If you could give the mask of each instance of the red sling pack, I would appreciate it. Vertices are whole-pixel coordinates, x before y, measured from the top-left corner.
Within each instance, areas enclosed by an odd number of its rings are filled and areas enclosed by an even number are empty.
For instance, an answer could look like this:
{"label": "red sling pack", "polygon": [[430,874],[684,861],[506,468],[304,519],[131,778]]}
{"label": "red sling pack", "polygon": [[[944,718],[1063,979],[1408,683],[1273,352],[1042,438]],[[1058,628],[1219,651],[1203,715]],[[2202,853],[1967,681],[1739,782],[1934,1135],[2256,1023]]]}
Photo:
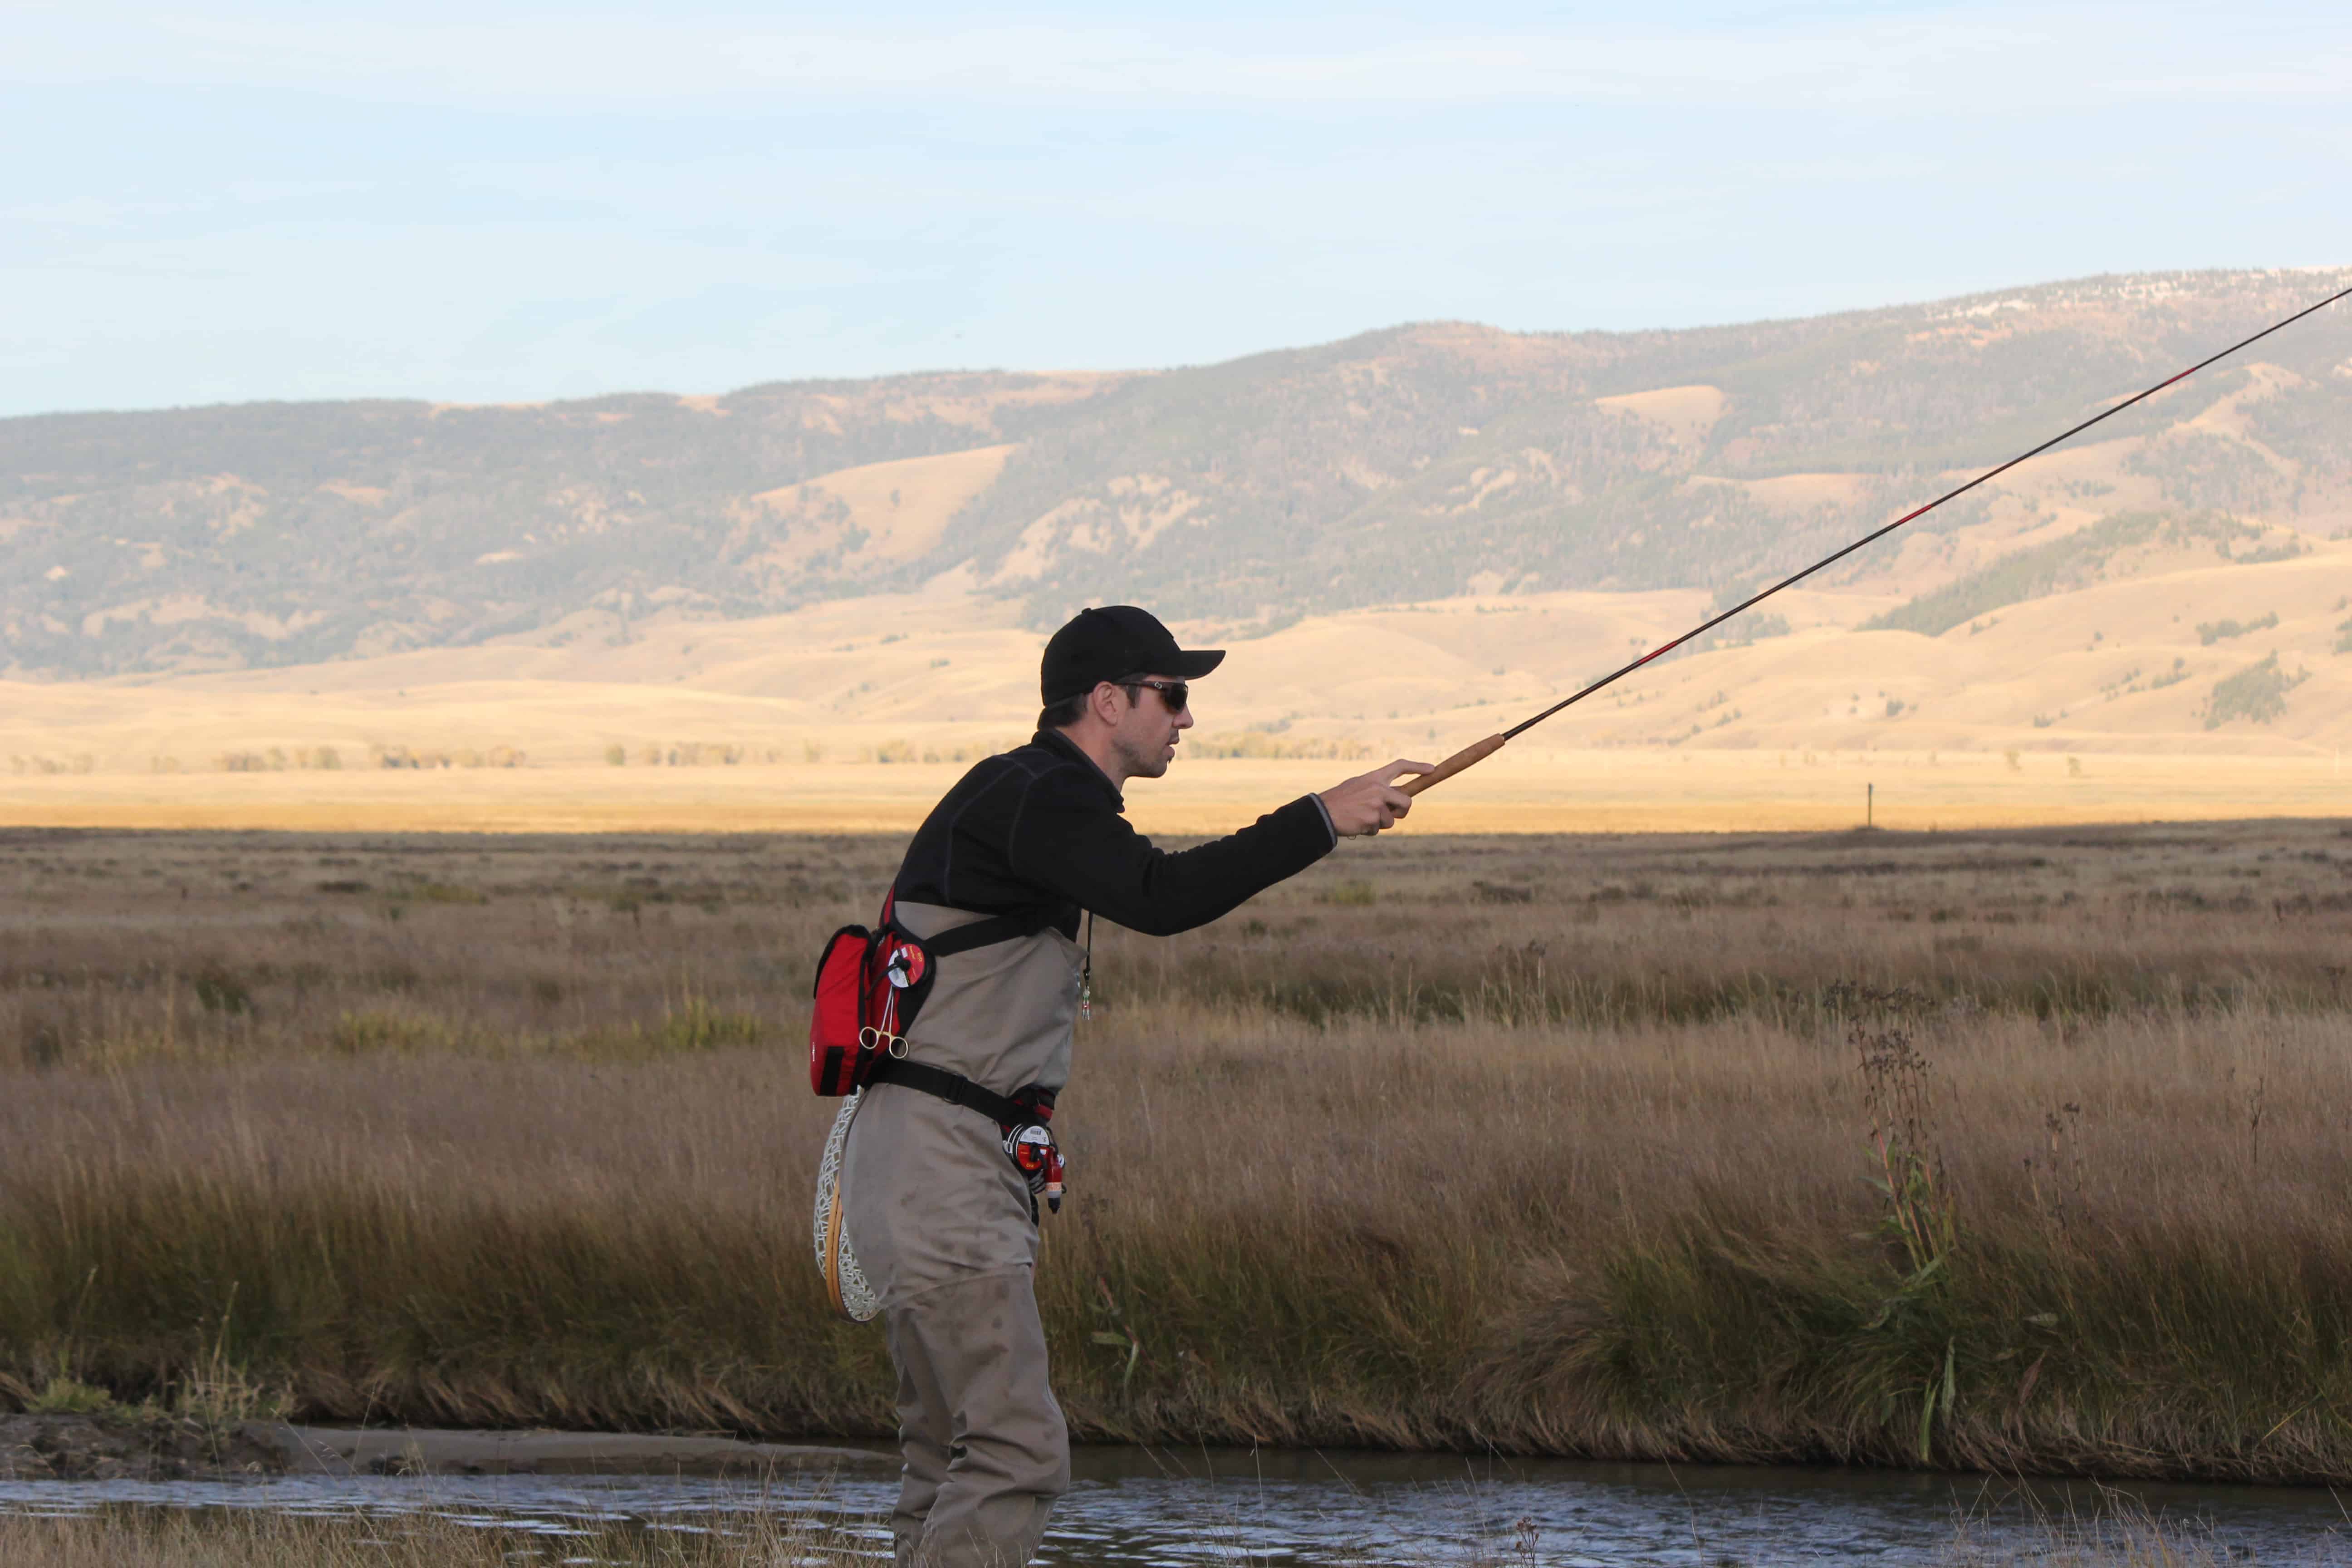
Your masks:
{"label": "red sling pack", "polygon": [[877,929],[853,925],[839,929],[828,939],[816,965],[810,1042],[810,1074],[813,1091],[822,1097],[842,1097],[866,1085],[883,1056],[903,1058],[907,1050],[906,1035],[935,982],[938,959],[1034,933],[1043,928],[1043,920],[1028,915],[1004,914],[958,926],[930,938],[919,938],[895,921],[895,892],[887,896]]}

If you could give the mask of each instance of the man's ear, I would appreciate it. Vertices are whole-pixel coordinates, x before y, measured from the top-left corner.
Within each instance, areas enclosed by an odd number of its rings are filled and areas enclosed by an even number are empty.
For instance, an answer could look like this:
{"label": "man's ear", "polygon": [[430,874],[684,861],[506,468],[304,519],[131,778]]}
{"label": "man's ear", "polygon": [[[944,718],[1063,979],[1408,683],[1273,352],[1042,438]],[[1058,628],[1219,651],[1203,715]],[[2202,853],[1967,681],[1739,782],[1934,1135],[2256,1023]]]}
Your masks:
{"label": "man's ear", "polygon": [[1122,706],[1119,700],[1123,689],[1107,681],[1098,683],[1090,695],[1090,705],[1095,714],[1107,724],[1116,728],[1122,716]]}

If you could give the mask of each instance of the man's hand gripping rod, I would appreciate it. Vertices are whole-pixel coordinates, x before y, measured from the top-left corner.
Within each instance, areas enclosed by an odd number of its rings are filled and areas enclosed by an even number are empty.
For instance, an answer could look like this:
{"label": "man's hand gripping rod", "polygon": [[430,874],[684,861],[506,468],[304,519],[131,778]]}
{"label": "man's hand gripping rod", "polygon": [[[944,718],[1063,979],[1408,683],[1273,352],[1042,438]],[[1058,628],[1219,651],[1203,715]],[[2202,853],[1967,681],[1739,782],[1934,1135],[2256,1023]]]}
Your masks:
{"label": "man's hand gripping rod", "polygon": [[1938,497],[1695,627],[1505,731],[1489,736],[1449,756],[1434,769],[1396,786],[1413,796],[1485,760],[1522,732],[1748,609],[1948,502],[2230,355],[2352,294],[2348,287],[2214,354]]}

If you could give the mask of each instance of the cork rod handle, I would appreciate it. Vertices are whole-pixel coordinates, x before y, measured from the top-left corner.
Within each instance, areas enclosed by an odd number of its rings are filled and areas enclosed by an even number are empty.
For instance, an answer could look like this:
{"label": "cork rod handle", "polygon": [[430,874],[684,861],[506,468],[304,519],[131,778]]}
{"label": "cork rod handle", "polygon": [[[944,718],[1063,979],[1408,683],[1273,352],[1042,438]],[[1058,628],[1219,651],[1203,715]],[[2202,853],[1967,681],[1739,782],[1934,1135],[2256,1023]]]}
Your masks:
{"label": "cork rod handle", "polygon": [[1416,795],[1430,787],[1462,772],[1501,749],[1507,743],[1507,735],[1497,733],[1477,742],[1447,758],[1432,772],[1408,780],[1397,786],[1409,795]]}

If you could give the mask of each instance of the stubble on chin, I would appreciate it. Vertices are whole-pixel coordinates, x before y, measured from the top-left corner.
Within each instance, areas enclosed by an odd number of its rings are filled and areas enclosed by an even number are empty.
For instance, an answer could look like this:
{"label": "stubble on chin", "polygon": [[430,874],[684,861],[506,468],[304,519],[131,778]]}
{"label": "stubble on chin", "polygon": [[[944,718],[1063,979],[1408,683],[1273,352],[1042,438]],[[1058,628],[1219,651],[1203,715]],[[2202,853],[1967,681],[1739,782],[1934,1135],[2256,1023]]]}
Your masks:
{"label": "stubble on chin", "polygon": [[1159,777],[1165,770],[1164,763],[1159,759],[1157,748],[1150,750],[1130,745],[1122,745],[1119,750],[1128,777]]}

